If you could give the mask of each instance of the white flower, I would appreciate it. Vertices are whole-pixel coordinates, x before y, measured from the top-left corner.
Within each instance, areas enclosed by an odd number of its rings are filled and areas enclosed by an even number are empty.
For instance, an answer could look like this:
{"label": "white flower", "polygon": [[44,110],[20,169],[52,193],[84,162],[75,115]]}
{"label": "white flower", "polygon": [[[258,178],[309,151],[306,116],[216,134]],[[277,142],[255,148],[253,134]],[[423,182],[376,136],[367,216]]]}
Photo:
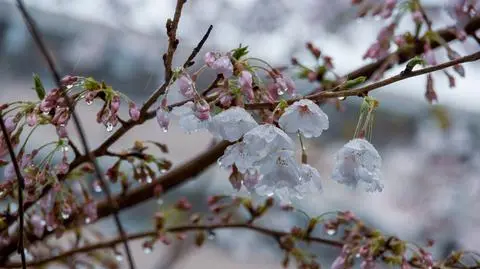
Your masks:
{"label": "white flower", "polygon": [[256,127],[251,130],[244,135],[243,141],[247,149],[250,153],[254,153],[258,157],[257,162],[264,158],[279,150],[294,150],[294,142],[285,132],[271,124],[264,124]]}
{"label": "white flower", "polygon": [[328,129],[329,125],[328,117],[319,106],[310,100],[306,99],[303,99],[294,103],[288,107],[280,118],[279,123],[280,127],[288,133],[296,133],[299,131],[307,138],[320,136],[324,130]]}
{"label": "white flower", "polygon": [[241,138],[244,134],[252,129],[258,125],[251,115],[245,109],[238,107],[232,107],[220,113],[213,117],[209,127],[210,132],[216,136],[231,142],[235,141]]}
{"label": "white flower", "polygon": [[302,173],[299,165],[295,160],[293,151],[287,150],[276,151],[273,157],[269,159],[270,161],[263,164],[260,171],[262,172],[263,176],[258,184],[257,183],[256,191],[259,195],[270,196],[275,195],[285,202],[290,202],[292,197],[302,199],[302,193],[298,192],[296,188],[303,183],[301,177]]}
{"label": "white flower", "polygon": [[321,181],[321,176],[317,169],[307,164],[302,164],[300,168],[301,170],[301,184],[300,184],[295,188],[298,192],[303,194],[319,192],[322,190]]}
{"label": "white flower", "polygon": [[245,173],[249,169],[253,168],[253,163],[257,160],[257,156],[252,155],[248,150],[243,142],[239,142],[235,144],[228,146],[225,150],[223,156],[218,159],[219,165],[223,168],[230,168],[234,163],[240,173]]}
{"label": "white flower", "polygon": [[332,179],[340,183],[355,187],[360,183],[366,185],[366,190],[371,192],[376,191],[383,191],[383,186],[380,182],[380,177],[381,157],[371,143],[364,139],[353,139],[343,146],[343,148],[338,151],[336,157],[336,164],[332,175]]}
{"label": "white flower", "polygon": [[185,131],[189,133],[197,131],[202,129],[206,129],[208,126],[211,118],[201,119],[198,117],[197,108],[196,104],[190,101],[181,106],[173,108],[172,113],[175,115],[180,117],[179,124]]}

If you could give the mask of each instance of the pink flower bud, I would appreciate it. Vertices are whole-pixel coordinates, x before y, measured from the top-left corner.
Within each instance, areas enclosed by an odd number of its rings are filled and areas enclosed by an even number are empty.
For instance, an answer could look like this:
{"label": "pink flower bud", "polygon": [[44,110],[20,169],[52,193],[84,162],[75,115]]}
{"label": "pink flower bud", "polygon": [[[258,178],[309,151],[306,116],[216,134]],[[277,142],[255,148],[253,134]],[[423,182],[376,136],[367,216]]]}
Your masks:
{"label": "pink flower bud", "polygon": [[140,112],[135,103],[131,102],[129,104],[129,114],[132,120],[137,121],[140,119]]}
{"label": "pink flower bud", "polygon": [[110,106],[112,113],[114,113],[118,112],[120,106],[121,100],[119,96],[118,95],[114,95],[116,96],[113,96]]}
{"label": "pink flower bud", "polygon": [[36,125],[37,123],[37,115],[33,112],[27,115],[26,119],[28,126],[32,127]]}

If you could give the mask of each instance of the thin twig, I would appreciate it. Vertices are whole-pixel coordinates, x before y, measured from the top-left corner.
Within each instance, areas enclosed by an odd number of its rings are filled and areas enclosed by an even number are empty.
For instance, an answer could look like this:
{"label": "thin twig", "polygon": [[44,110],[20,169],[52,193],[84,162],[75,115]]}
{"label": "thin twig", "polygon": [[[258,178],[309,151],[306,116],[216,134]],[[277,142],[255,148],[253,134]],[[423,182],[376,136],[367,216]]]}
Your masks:
{"label": "thin twig", "polygon": [[[79,135],[88,161],[93,164],[96,176],[100,182],[102,189],[110,202],[114,210],[114,220],[120,234],[124,239],[126,234],[119,218],[118,213],[118,208],[111,196],[111,192],[98,164],[94,156],[90,150],[84,129],[75,111],[75,107],[62,84],[59,72],[50,54],[47,49],[46,45],[33,19],[28,12],[25,7],[22,0],[17,0],[18,7],[21,12],[23,17],[34,40],[48,64],[51,73],[58,88],[62,89],[64,98],[68,106],[73,119],[74,124]],[[135,268],[134,260],[127,242],[125,239],[124,246],[127,256],[130,268],[133,269]]]}
{"label": "thin twig", "polygon": [[204,44],[208,38],[213,28],[213,25],[210,25],[207,31],[202,38],[196,47],[195,47],[190,55],[185,62],[183,66],[185,68],[186,68],[194,64],[193,60],[200,51]]}
{"label": "thin twig", "polygon": [[[348,90],[339,90],[342,86],[340,85],[330,91],[322,92],[300,98],[291,99],[286,102],[290,104],[302,99],[309,99],[317,101],[333,98],[364,95],[371,91],[409,78],[434,72],[463,63],[476,61],[480,59],[480,51],[475,53],[437,65],[433,66],[410,72],[407,74],[399,74],[391,77],[360,88]],[[245,104],[245,108],[253,110],[258,109],[270,109],[278,106],[278,101],[273,103],[263,103]]]}
{"label": "thin twig", "polygon": [[[244,223],[237,223],[235,224],[224,224],[202,225],[189,225],[167,228],[165,232],[177,233],[181,232],[196,231],[202,230],[207,231],[222,229],[245,229],[253,231],[276,238],[280,238],[283,236],[289,235],[289,233],[282,231]],[[71,250],[56,256],[51,257],[41,260],[32,262],[27,265],[32,266],[38,266],[46,264],[50,262],[62,260],[73,255],[92,251],[100,249],[110,248],[113,247],[121,242],[120,237],[112,240]],[[302,239],[307,242],[313,242],[334,247],[340,248],[343,246],[343,242],[318,237],[309,237]],[[128,240],[140,239],[150,237],[156,237],[158,234],[157,230],[133,234],[127,236]],[[5,265],[5,268],[19,268],[18,264],[13,263]]]}
{"label": "thin twig", "polygon": [[3,117],[0,113],[0,124],[1,130],[4,136],[3,140],[4,139],[7,145],[8,150],[10,155],[11,161],[13,164],[15,172],[17,177],[18,193],[18,211],[19,231],[18,252],[21,254],[22,268],[26,269],[26,261],[24,245],[24,212],[23,201],[24,179],[17,161],[11,140],[3,119]]}

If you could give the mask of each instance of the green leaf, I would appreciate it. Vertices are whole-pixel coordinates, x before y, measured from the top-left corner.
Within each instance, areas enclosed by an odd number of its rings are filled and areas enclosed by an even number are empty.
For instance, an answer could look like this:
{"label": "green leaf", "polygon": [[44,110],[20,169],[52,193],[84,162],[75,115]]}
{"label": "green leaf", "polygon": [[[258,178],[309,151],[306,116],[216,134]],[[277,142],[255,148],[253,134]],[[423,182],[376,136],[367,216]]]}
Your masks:
{"label": "green leaf", "polygon": [[89,77],[85,79],[84,84],[85,89],[90,90],[96,90],[100,88],[100,84],[93,78],[91,77]]}
{"label": "green leaf", "polygon": [[33,74],[34,86],[35,92],[36,90],[37,95],[40,100],[43,100],[46,94],[45,89],[42,83],[40,78],[37,74]]}
{"label": "green leaf", "polygon": [[367,77],[363,76],[361,76],[354,79],[350,80],[349,80],[344,83],[344,88],[351,88],[356,86],[366,81]]}
{"label": "green leaf", "polygon": [[424,65],[425,63],[424,59],[418,56],[416,56],[410,60],[409,61],[406,66],[404,70],[400,73],[403,75],[405,75],[413,71],[413,68],[417,65]]}
{"label": "green leaf", "polygon": [[239,48],[233,50],[233,54],[232,57],[237,60],[238,60],[244,56],[246,56],[248,53],[248,46],[242,47],[241,43],[239,46]]}

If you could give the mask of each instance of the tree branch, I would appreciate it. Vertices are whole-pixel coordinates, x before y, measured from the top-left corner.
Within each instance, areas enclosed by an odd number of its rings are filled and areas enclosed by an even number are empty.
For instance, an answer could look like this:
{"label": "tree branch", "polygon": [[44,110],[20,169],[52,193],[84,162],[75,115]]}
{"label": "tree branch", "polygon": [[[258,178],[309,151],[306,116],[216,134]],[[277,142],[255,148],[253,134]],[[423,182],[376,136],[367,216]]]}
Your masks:
{"label": "tree branch", "polygon": [[[276,238],[279,238],[290,234],[290,233],[278,230],[267,228],[246,223],[238,223],[234,224],[224,224],[202,225],[189,225],[167,228],[166,232],[176,233],[180,232],[197,231],[207,231],[223,229],[245,229],[253,231]],[[44,265],[50,262],[61,260],[76,254],[89,252],[91,251],[113,247],[121,242],[120,237],[109,241],[74,249],[52,257],[41,260],[28,263],[28,266],[39,266]],[[301,240],[307,242],[313,242],[339,248],[343,246],[343,242],[310,236]],[[149,231],[147,232],[138,233],[127,236],[128,240],[132,240],[158,236],[158,231]],[[3,266],[6,268],[18,268],[20,264],[13,263]]]}
{"label": "tree branch", "polygon": [[23,176],[16,158],[12,143],[11,142],[10,135],[5,125],[2,115],[0,113],[0,124],[1,130],[4,136],[3,139],[5,140],[10,155],[11,161],[13,164],[15,172],[17,177],[18,193],[18,213],[19,229],[18,252],[21,254],[22,268],[26,269],[26,261],[24,245],[24,217],[23,196],[23,192],[25,184]]}
{"label": "tree branch", "polygon": [[[409,78],[430,73],[454,66],[458,64],[476,61],[480,59],[480,51],[451,61],[450,61],[437,65],[433,66],[410,72],[406,74],[401,73],[392,77],[382,80],[360,88],[348,90],[341,90],[342,84],[329,91],[322,92],[300,98],[291,99],[286,102],[290,104],[301,99],[309,99],[317,101],[324,100],[330,98],[364,95],[371,91]],[[278,102],[273,103],[263,103],[245,104],[245,108],[254,110],[257,109],[270,109],[277,106]]]}
{"label": "tree branch", "polygon": [[[33,19],[28,12],[25,7],[22,0],[17,0],[17,4],[32,36],[34,40],[48,64],[51,73],[58,88],[62,90],[64,98],[70,111],[74,124],[79,135],[88,161],[93,164],[96,176],[100,182],[102,189],[106,195],[108,200],[111,204],[112,208],[114,208],[114,219],[120,235],[125,238],[125,232],[118,215],[118,207],[112,198],[110,189],[103,175],[94,155],[90,150],[84,129],[79,118],[75,110],[75,106],[71,100],[61,82],[59,72],[51,56],[48,51],[44,41]],[[134,260],[127,242],[125,239],[124,246],[127,256],[130,268],[133,269],[135,268]]]}

